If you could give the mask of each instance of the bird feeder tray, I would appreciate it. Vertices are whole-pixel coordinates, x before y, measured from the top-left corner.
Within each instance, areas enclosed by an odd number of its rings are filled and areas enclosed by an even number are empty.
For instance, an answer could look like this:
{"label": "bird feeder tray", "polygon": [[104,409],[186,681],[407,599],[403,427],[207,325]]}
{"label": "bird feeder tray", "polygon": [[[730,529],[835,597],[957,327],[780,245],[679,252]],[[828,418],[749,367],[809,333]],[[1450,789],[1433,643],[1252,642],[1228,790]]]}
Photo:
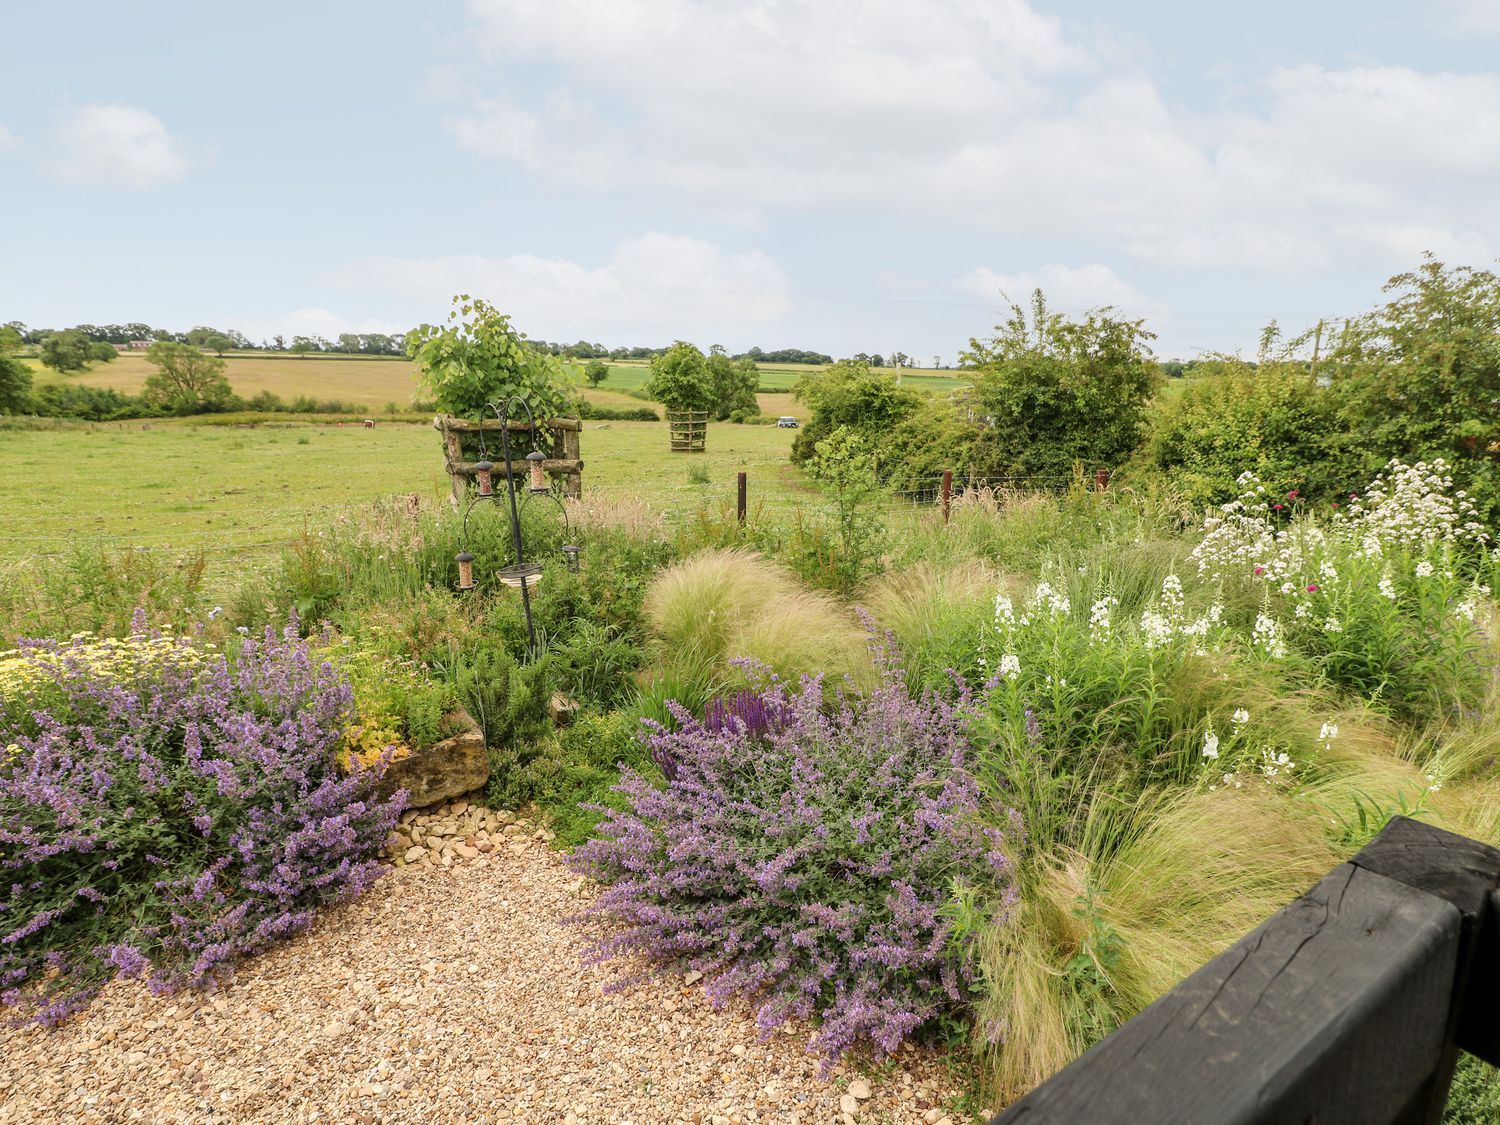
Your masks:
{"label": "bird feeder tray", "polygon": [[528,562],[520,565],[513,564],[502,568],[497,572],[497,577],[504,585],[515,588],[524,586],[534,587],[539,583],[542,573],[542,565],[537,562]]}

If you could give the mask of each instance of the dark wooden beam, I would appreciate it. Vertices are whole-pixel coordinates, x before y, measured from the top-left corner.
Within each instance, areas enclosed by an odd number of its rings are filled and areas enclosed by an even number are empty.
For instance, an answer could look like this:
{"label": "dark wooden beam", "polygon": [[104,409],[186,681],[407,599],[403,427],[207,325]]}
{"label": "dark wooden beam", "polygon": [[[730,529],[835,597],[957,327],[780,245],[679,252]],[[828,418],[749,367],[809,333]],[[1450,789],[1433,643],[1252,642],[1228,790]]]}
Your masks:
{"label": "dark wooden beam", "polygon": [[1291,1122],[1409,1125],[1439,1121],[1458,1047],[1493,1059],[1500,1020],[1500,851],[1406,818],[1395,818],[1369,847],[995,1119],[1008,1124],[1207,1123],[1270,1125]]}

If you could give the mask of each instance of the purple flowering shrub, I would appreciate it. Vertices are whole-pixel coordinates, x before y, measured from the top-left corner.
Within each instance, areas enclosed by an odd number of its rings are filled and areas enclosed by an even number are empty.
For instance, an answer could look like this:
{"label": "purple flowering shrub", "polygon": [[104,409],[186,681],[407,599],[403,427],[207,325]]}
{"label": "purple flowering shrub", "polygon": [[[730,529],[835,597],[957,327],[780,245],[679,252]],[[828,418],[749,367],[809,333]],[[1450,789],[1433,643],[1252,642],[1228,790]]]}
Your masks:
{"label": "purple flowering shrub", "polygon": [[294,623],[282,634],[244,640],[233,660],[193,641],[144,632],[120,641],[26,642],[0,668],[0,849],[0,1000],[20,1017],[53,1024],[84,1005],[110,977],[146,974],[153,991],[206,985],[236,957],[252,954],[309,925],[317,907],[355,897],[379,876],[376,854],[397,818],[405,795],[378,802],[371,789],[383,766],[343,777],[334,759],[351,700],[350,687],[330,665],[313,660]]}
{"label": "purple flowering shrub", "polygon": [[586,955],[592,961],[642,953],[664,967],[702,971],[712,1001],[743,994],[759,1000],[758,1025],[766,1034],[790,1018],[817,1018],[819,1027],[808,1048],[824,1053],[826,1067],[859,1040],[889,1053],[921,1026],[959,1006],[972,979],[970,950],[954,928],[952,905],[958,895],[978,889],[1006,897],[1011,871],[1001,848],[1016,827],[1013,813],[1000,812],[1005,831],[982,823],[980,789],[967,764],[966,695],[953,705],[932,693],[913,698],[898,668],[884,667],[880,686],[864,699],[840,695],[826,708],[821,682],[807,678],[795,689],[754,668],[760,687],[710,705],[702,721],[675,705],[676,729],[654,726],[649,748],[666,781],[660,788],[627,767],[617,788],[627,799],[627,811],[608,810],[597,837],[578,848],[570,863],[608,886],[583,917],[604,922]]}

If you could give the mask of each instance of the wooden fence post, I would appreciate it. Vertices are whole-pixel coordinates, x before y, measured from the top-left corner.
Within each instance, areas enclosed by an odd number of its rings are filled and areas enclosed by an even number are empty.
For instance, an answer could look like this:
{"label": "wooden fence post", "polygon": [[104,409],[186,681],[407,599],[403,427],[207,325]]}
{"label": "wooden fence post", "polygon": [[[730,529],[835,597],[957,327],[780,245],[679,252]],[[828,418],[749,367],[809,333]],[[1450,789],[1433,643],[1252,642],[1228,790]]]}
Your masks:
{"label": "wooden fence post", "polygon": [[744,470],[737,473],[737,521],[742,528],[746,522],[747,506],[747,474]]}
{"label": "wooden fence post", "polygon": [[941,494],[942,515],[945,526],[949,523],[951,511],[951,502],[953,471],[948,469],[942,473]]}

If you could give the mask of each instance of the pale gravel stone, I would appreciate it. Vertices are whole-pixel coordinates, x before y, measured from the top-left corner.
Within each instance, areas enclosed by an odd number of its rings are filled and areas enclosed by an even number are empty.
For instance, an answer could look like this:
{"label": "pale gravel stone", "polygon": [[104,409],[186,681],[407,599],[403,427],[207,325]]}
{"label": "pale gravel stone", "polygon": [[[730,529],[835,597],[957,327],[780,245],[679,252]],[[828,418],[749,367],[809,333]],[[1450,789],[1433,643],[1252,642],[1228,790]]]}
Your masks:
{"label": "pale gravel stone", "polygon": [[[504,848],[447,869],[432,866],[432,856],[388,873],[362,900],[322,915],[311,931],[240,967],[237,977],[218,992],[154,997],[138,982],[111,983],[88,1011],[52,1031],[31,1027],[0,1031],[0,1125],[71,1123],[380,1123],[487,1122],[665,1125],[791,1125],[840,1121],[842,1097],[854,1101],[861,1118],[907,1125],[943,1120],[958,1091],[937,1059],[923,1050],[899,1054],[900,1076],[866,1082],[846,1063],[834,1070],[850,1092],[816,1078],[817,1058],[805,1052],[806,1026],[760,1041],[751,1006],[733,1003],[716,1012],[698,988],[665,976],[607,995],[603,987],[641,965],[582,966],[583,933],[562,923],[591,891],[545,847],[528,847],[519,855]],[[870,1087],[870,1099],[855,1101],[860,1084]]]}

